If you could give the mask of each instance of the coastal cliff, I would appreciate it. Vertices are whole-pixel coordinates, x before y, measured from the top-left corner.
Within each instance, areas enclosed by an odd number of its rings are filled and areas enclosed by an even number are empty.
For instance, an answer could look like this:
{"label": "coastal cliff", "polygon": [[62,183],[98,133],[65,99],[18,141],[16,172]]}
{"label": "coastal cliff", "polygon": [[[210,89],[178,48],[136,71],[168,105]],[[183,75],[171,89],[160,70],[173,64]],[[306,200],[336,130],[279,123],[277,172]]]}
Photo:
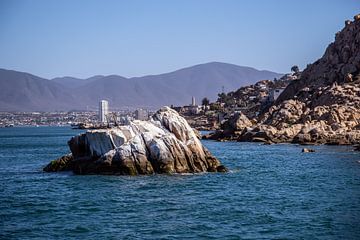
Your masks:
{"label": "coastal cliff", "polygon": [[360,142],[360,15],[356,15],[353,21],[346,21],[344,29],[336,34],[335,41],[328,46],[323,56],[304,70],[300,78],[291,82],[271,107],[267,111],[251,121],[241,114],[236,114],[225,123],[220,131],[213,134],[210,138],[220,140],[275,142],[288,142],[306,144],[355,144]]}
{"label": "coastal cliff", "polygon": [[154,114],[149,121],[142,121],[136,120],[125,126],[121,126],[108,129],[92,130],[71,138],[68,143],[71,153],[49,163],[43,170],[48,172],[70,170],[77,174],[108,174],[131,175],[161,173],[184,173],[213,172],[225,172],[226,168],[203,146],[193,130],[184,119],[175,111],[167,107],[163,107]]}

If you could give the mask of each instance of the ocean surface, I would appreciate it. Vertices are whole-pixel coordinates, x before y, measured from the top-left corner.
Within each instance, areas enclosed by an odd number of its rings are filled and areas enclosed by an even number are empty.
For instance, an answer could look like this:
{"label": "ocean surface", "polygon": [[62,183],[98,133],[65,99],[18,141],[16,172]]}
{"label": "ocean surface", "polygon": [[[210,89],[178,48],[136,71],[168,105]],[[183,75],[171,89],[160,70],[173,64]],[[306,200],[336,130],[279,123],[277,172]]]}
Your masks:
{"label": "ocean surface", "polygon": [[354,152],[351,147],[327,146],[314,146],[316,153],[301,153],[302,146],[285,144],[275,145],[262,145],[255,143],[239,143],[204,141],[205,146],[226,165],[231,171],[225,174],[215,173],[179,175],[125,176],[80,176],[69,173],[45,173],[41,170],[48,162],[68,152],[67,139],[81,131],[65,127],[30,127],[26,128],[0,128],[0,239],[360,239],[360,152]]}

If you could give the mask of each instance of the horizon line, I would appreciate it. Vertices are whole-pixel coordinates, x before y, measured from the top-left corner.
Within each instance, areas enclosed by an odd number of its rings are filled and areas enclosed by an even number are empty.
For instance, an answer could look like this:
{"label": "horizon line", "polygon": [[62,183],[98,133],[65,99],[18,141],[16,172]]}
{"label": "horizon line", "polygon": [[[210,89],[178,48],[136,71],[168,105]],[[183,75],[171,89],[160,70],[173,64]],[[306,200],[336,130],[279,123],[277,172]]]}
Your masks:
{"label": "horizon line", "polygon": [[233,65],[238,67],[249,68],[259,71],[266,71],[278,74],[287,74],[285,73],[281,73],[274,71],[266,69],[258,69],[258,68],[245,65],[240,65],[232,63],[227,62],[213,61],[209,61],[211,62],[199,63],[192,65],[185,66],[177,69],[165,72],[156,74],[147,74],[139,76],[135,76],[129,77],[117,74],[116,73],[112,74],[95,74],[91,76],[83,78],[68,75],[53,77],[49,78],[43,77],[39,74],[34,73],[26,71],[20,70],[1,68],[0,69],[9,71],[13,71],[28,74],[47,80],[51,81],[57,78],[75,78],[81,80],[86,80],[93,77],[99,76],[103,77],[116,76],[121,77],[127,79],[141,78],[146,77],[155,76],[173,73],[174,72],[186,69],[193,67],[209,64],[222,64]]}

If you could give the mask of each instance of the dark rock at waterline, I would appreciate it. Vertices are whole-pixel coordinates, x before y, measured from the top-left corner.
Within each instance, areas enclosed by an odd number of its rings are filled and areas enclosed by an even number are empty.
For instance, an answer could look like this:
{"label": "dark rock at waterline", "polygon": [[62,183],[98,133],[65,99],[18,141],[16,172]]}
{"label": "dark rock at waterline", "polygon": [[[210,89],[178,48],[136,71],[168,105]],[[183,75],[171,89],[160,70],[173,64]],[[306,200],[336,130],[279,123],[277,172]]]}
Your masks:
{"label": "dark rock at waterline", "polygon": [[73,161],[74,159],[71,153],[70,153],[50,162],[47,166],[42,169],[46,172],[69,171],[73,170],[73,165],[74,167]]}
{"label": "dark rock at waterline", "polygon": [[225,166],[221,165],[219,166],[218,166],[216,170],[218,171],[216,172],[228,172],[228,170]]}
{"label": "dark rock at waterline", "polygon": [[315,150],[313,149],[307,148],[303,148],[302,151],[304,153],[308,153],[315,152]]}

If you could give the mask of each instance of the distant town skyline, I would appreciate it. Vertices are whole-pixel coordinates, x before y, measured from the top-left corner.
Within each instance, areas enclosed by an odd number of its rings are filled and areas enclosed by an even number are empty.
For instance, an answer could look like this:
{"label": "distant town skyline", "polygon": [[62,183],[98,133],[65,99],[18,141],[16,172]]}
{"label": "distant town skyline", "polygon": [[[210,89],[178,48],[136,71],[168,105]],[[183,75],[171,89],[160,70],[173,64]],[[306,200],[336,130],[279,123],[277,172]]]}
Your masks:
{"label": "distant town skyline", "polygon": [[0,5],[0,68],[29,72],[45,78],[68,76],[84,78],[99,74],[103,75],[116,74],[126,77],[132,77],[163,73],[198,64],[216,61],[274,71],[282,73],[289,72],[292,65],[297,65],[302,69],[308,64],[321,57],[327,45],[334,40],[334,33],[343,29],[345,19],[350,19],[359,12],[360,2],[353,0],[320,0],[316,1],[254,0],[237,1],[233,0],[216,1],[212,0],[152,1],[107,1],[1,0]]}

